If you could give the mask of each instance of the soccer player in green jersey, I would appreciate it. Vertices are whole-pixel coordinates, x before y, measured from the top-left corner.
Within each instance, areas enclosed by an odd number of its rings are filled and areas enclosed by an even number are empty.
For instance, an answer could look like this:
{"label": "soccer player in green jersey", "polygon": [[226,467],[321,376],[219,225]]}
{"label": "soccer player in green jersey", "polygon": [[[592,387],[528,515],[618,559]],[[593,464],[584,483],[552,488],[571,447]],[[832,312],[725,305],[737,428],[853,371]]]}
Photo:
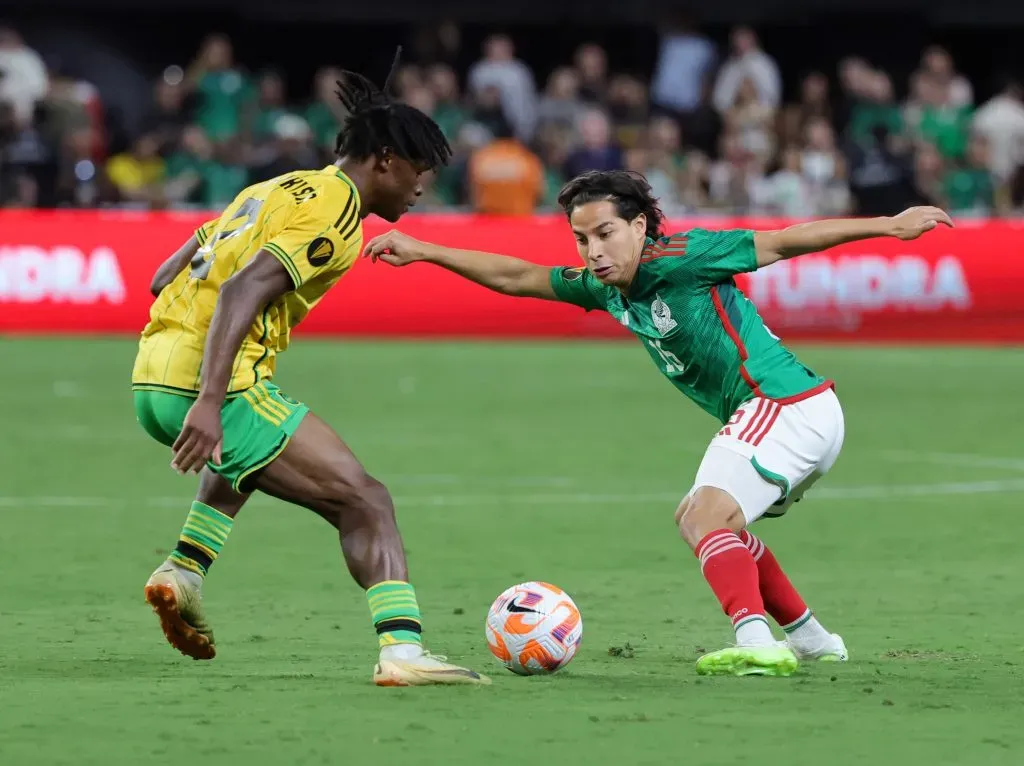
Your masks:
{"label": "soccer player in green jersey", "polygon": [[[826,630],[816,619],[764,543],[746,529],[762,516],[780,516],[835,463],[845,438],[843,413],[832,383],[804,366],[765,325],[753,305],[735,285],[734,275],[755,270],[785,259],[876,236],[912,240],[941,224],[953,226],[946,213],[935,207],[914,207],[892,217],[815,221],[772,231],[698,229],[663,237],[663,216],[647,182],[637,174],[615,171],[586,173],[567,183],[558,199],[566,213],[586,268],[549,268],[507,256],[452,249],[421,242],[394,230],[373,239],[363,253],[399,267],[418,261],[433,263],[500,293],[555,300],[609,313],[640,340],[657,366],[675,387],[723,423],[702,459],[693,484],[674,514],[680,532],[699,560],[703,574],[734,626],[737,645],[701,656],[696,665],[700,674],[790,676],[801,659],[845,661],[848,653],[841,637]],[[783,628],[787,640],[775,641],[766,614]]]}

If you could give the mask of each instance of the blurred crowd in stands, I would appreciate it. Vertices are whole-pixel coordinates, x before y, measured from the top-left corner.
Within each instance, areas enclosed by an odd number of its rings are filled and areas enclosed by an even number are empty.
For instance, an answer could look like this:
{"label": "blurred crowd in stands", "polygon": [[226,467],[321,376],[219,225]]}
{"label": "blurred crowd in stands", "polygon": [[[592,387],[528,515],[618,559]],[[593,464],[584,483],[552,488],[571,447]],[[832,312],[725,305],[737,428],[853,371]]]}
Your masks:
{"label": "blurred crowd in stands", "polygon": [[[736,27],[723,47],[684,24],[662,34],[656,64],[649,81],[608,70],[606,51],[594,43],[581,46],[563,66],[542,74],[518,58],[514,41],[499,34],[486,40],[479,60],[465,72],[452,69],[452,51],[460,45],[457,27],[442,24],[427,51],[404,65],[395,81],[395,96],[434,116],[454,147],[454,161],[431,181],[426,207],[519,215],[553,208],[558,188],[567,179],[587,169],[628,168],[646,175],[668,214],[711,212],[797,216],[889,214],[909,204],[938,203],[960,216],[1024,214],[1024,89],[1010,77],[982,104],[946,49],[928,47],[908,82],[897,82],[862,58],[845,58],[834,72],[811,72],[785,87],[777,65],[752,28]],[[220,208],[245,186],[297,168],[319,167],[333,161],[336,133],[344,114],[334,95],[338,71],[325,65],[307,93],[289,93],[280,71],[249,72],[234,56],[230,38],[210,35],[188,67],[168,66],[154,85],[147,117],[133,136],[114,138],[105,120],[103,92],[45,63],[12,28],[0,29],[0,206]]]}

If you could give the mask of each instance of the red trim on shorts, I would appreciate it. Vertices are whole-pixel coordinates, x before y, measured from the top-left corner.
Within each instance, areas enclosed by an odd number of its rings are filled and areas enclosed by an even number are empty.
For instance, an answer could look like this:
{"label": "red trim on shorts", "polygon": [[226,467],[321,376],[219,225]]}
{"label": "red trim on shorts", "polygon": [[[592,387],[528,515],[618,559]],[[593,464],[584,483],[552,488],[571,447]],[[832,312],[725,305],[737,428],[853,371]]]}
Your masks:
{"label": "red trim on shorts", "polygon": [[746,383],[759,398],[764,396],[759,386],[746,369],[745,362],[750,357],[736,329],[732,324],[725,310],[716,285],[710,289],[710,291],[715,310],[725,331],[735,345],[741,360],[740,373]]}
{"label": "red trim on shorts", "polygon": [[751,443],[755,447],[759,445],[766,435],[768,434],[781,413],[782,406],[775,402],[771,413],[763,427]]}
{"label": "red trim on shorts", "polygon": [[742,440],[751,443],[753,439],[760,430],[766,420],[768,419],[775,408],[775,404],[766,398],[761,400],[765,403],[764,407],[758,409],[758,415],[753,419],[751,430]]}
{"label": "red trim on shorts", "polygon": [[834,390],[835,385],[833,381],[827,380],[822,383],[804,392],[787,397],[773,400],[779,404],[784,405],[797,403],[813,397],[830,389]]}
{"label": "red trim on shorts", "polygon": [[754,429],[755,424],[763,410],[767,400],[763,399],[759,399],[755,410],[752,416],[738,437],[739,441],[746,441],[748,437]]}

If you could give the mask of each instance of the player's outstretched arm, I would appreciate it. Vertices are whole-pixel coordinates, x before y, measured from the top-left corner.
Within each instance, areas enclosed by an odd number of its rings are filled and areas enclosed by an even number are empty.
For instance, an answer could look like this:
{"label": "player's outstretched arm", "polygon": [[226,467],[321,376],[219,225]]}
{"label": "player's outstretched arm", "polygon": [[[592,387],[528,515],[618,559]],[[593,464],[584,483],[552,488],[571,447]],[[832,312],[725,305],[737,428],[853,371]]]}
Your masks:
{"label": "player's outstretched arm", "polygon": [[426,262],[435,264],[497,292],[513,296],[558,300],[550,282],[550,268],[509,256],[489,253],[454,249],[420,241],[393,230],[371,240],[364,249],[364,255],[375,261],[380,260],[399,267],[416,262]]}
{"label": "player's outstretched arm", "polygon": [[151,284],[151,292],[154,297],[158,297],[164,288],[174,280],[186,267],[195,255],[200,246],[198,238],[194,235],[173,254],[163,262],[154,275]]}
{"label": "player's outstretched arm", "polygon": [[221,412],[237,354],[259,311],[295,287],[292,279],[282,262],[265,250],[259,250],[247,266],[222,284],[206,341],[198,397],[186,417],[180,434],[172,447],[174,454],[171,466],[181,473],[198,472],[210,458],[219,463],[222,431]]}
{"label": "player's outstretched arm", "polygon": [[951,227],[953,223],[947,213],[937,207],[924,206],[910,208],[895,216],[857,219],[831,219],[798,224],[780,230],[755,232],[754,239],[758,266],[763,267],[780,260],[815,252],[819,252],[844,243],[878,237],[896,237],[902,240],[912,240],[935,228],[940,224]]}

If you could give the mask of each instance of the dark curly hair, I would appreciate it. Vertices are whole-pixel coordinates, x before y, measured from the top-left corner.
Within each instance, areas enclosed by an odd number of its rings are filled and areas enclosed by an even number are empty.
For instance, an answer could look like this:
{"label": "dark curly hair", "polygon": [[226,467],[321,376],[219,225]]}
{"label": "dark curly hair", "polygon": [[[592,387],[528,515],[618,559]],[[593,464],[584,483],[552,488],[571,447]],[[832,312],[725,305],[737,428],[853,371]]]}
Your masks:
{"label": "dark curly hair", "polygon": [[387,149],[407,161],[426,164],[431,169],[447,164],[452,154],[451,148],[441,129],[429,116],[407,104],[393,102],[387,94],[399,64],[402,49],[399,47],[383,88],[379,88],[366,77],[355,72],[343,71],[343,80],[338,81],[337,97],[349,113],[336,140],[336,155],[362,160],[375,156],[382,156]]}
{"label": "dark curly hair", "polygon": [[610,201],[614,203],[619,217],[631,222],[640,214],[646,215],[646,235],[654,240],[662,236],[663,214],[648,182],[641,174],[630,171],[616,170],[612,171],[591,171],[581,174],[564,185],[558,195],[558,203],[569,218],[576,207],[595,201]]}

